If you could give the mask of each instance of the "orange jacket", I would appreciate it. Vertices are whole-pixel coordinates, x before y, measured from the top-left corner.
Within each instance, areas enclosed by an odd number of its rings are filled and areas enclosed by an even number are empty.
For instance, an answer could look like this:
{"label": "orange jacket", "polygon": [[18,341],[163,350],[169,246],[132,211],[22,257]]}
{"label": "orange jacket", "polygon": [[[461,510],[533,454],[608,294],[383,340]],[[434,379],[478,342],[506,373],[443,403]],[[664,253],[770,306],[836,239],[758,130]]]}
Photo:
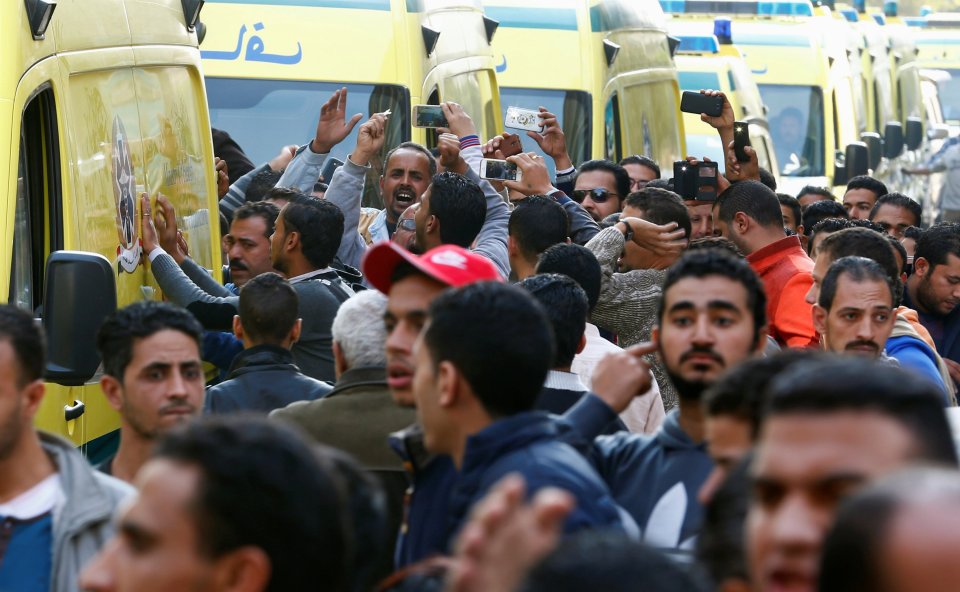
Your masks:
{"label": "orange jacket", "polygon": [[813,325],[811,305],[804,300],[813,283],[812,272],[813,262],[802,249],[799,239],[794,235],[777,241],[747,256],[747,260],[763,282],[767,300],[767,319],[771,336],[782,346],[796,348],[819,347],[819,337]]}

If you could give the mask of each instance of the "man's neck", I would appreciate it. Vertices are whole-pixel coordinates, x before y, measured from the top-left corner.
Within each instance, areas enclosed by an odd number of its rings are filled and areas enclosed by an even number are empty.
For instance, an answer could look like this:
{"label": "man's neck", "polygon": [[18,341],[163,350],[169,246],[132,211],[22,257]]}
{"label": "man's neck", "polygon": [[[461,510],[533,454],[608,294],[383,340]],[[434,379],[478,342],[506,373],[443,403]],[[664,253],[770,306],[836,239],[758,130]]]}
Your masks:
{"label": "man's neck", "polygon": [[921,280],[915,276],[908,277],[906,288],[912,307],[920,313],[929,314],[929,311],[924,308],[920,302],[918,295],[919,284]]}
{"label": "man's neck", "polygon": [[297,277],[301,275],[315,271],[320,268],[314,267],[306,258],[300,257],[291,258],[287,267],[287,277],[288,279]]}
{"label": "man's neck", "polygon": [[759,227],[756,232],[756,236],[751,238],[749,243],[750,247],[750,254],[760,250],[787,237],[783,232],[782,228],[771,228]]}
{"label": "man's neck", "polygon": [[31,426],[24,426],[21,440],[13,454],[0,462],[0,503],[7,502],[29,490],[48,477],[56,472],[56,466],[42,448],[36,431]]}
{"label": "man's neck", "polygon": [[455,435],[452,447],[448,452],[453,460],[458,471],[462,469],[468,439],[493,424],[496,420],[491,418],[486,417],[484,418],[476,418],[468,423],[461,426],[458,434]]}
{"label": "man's neck", "polygon": [[520,281],[536,274],[536,263],[531,264],[528,260],[522,257],[516,257],[514,261],[511,261],[511,266],[515,274],[518,281]]}
{"label": "man's neck", "polygon": [[139,470],[148,459],[155,443],[154,439],[143,438],[127,426],[122,426],[120,444],[111,466],[111,472],[113,476],[126,482],[131,483]]}
{"label": "man's neck", "polygon": [[679,423],[681,428],[688,436],[692,441],[699,444],[704,440],[704,418],[702,406],[699,400],[687,399],[679,398]]}

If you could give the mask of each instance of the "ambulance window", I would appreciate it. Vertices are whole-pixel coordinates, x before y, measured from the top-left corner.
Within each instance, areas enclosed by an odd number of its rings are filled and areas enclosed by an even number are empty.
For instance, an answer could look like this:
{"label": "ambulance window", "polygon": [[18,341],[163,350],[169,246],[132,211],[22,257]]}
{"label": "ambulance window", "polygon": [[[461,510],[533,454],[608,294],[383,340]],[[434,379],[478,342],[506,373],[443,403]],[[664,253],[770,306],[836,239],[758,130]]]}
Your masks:
{"label": "ambulance window", "polygon": [[9,301],[26,310],[37,312],[42,302],[45,258],[52,252],[63,248],[62,216],[59,153],[56,112],[52,92],[48,89],[37,95],[24,109],[19,150],[17,188]]}
{"label": "ambulance window", "polygon": [[605,107],[605,146],[604,157],[615,162],[620,162],[622,151],[622,142],[620,122],[620,114],[619,101],[616,93],[612,94]]}

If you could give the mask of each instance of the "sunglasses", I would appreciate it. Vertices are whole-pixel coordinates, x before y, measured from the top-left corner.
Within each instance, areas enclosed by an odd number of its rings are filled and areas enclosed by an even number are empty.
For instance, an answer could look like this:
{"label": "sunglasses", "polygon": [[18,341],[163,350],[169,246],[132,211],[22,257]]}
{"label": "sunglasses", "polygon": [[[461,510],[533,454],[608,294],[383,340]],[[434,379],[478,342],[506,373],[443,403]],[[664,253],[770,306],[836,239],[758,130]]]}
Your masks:
{"label": "sunglasses", "polygon": [[416,232],[416,222],[415,218],[406,218],[399,221],[397,228],[399,230],[401,229],[410,232]]}
{"label": "sunglasses", "polygon": [[617,197],[619,195],[604,188],[595,188],[590,190],[574,190],[572,193],[572,199],[578,203],[582,203],[589,194],[595,203],[603,203],[612,197]]}

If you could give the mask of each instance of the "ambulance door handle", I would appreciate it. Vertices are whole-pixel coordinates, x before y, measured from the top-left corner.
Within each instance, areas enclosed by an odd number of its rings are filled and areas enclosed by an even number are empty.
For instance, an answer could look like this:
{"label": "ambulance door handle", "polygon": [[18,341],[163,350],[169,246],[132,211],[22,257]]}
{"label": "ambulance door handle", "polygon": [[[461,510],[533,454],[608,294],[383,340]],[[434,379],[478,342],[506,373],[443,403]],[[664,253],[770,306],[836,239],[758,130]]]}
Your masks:
{"label": "ambulance door handle", "polygon": [[85,405],[83,402],[75,400],[73,405],[65,405],[64,410],[66,421],[76,420],[85,413]]}

